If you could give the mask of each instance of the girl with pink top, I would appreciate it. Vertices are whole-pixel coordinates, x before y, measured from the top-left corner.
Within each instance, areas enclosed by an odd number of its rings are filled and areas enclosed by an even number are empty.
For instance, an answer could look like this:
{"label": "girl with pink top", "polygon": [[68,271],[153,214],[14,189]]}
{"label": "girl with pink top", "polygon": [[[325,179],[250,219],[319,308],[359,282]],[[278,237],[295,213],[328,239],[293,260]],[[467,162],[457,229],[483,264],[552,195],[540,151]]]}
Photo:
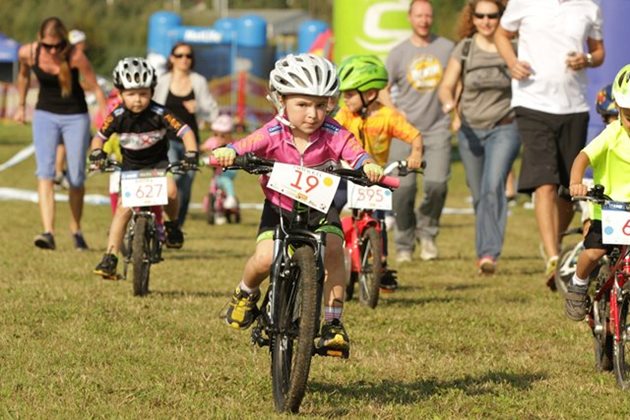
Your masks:
{"label": "girl with pink top", "polygon": [[[335,66],[324,58],[309,54],[290,55],[276,62],[275,67],[270,74],[270,94],[268,98],[278,111],[275,118],[245,138],[231,145],[214,150],[213,155],[222,166],[228,166],[232,164],[236,155],[251,152],[263,158],[306,167],[315,168],[344,160],[356,168],[361,167],[371,181],[376,182],[382,177],[382,168],[374,163],[352,134],[328,116],[326,112],[329,99],[337,93],[338,87]],[[267,188],[268,177],[264,176],[259,179],[266,198],[261,218],[255,252],[247,261],[242,278],[233,295],[225,313],[226,322],[235,329],[247,329],[255,319],[257,302],[260,296],[259,286],[269,274],[273,252],[272,231],[282,218],[289,219],[292,206],[291,199]],[[310,222],[327,233],[325,255],[324,259],[327,276],[324,286],[324,306],[325,322],[322,326],[318,347],[324,347],[332,350],[349,351],[349,339],[341,321],[344,298],[345,281],[343,249],[343,235],[338,212],[332,206],[327,214],[311,211],[316,217]]]}

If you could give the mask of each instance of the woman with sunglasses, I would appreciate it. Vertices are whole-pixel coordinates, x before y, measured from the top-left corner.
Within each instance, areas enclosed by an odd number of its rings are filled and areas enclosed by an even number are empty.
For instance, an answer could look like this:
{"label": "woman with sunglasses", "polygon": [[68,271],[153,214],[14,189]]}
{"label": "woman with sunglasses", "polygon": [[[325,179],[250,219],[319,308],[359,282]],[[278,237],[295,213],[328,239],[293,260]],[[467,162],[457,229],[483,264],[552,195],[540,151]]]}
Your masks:
{"label": "woman with sunglasses", "polygon": [[[212,122],[218,115],[218,107],[216,102],[209,92],[207,79],[201,75],[193,71],[195,60],[192,46],[186,43],[180,42],[174,45],[168,58],[166,73],[159,76],[153,99],[167,108],[177,117],[191,128],[195,135],[196,140],[199,145],[199,136],[198,121]],[[175,175],[180,201],[180,206],[178,222],[180,227],[184,224],[191,196],[192,185],[195,174],[192,170],[184,175]],[[183,143],[180,138],[170,138],[169,157],[170,162],[183,160],[185,149]]]}
{"label": "woman with sunglasses", "polygon": [[477,263],[479,274],[493,274],[502,249],[507,218],[508,205],[505,190],[507,176],[520,148],[520,142],[510,103],[511,97],[511,79],[505,62],[499,54],[494,41],[494,34],[505,6],[505,0],[469,0],[461,12],[458,30],[461,39],[454,49],[444,74],[438,93],[444,112],[455,111],[454,128],[457,132],[460,154],[466,173],[467,183],[472,194],[476,220],[476,243]]}
{"label": "woman with sunglasses", "polygon": [[55,250],[54,230],[55,206],[53,184],[55,176],[55,162],[57,146],[60,141],[64,143],[67,155],[67,174],[69,185],[69,201],[71,213],[70,228],[76,249],[83,250],[88,248],[81,232],[81,221],[83,206],[86,156],[90,138],[90,121],[84,91],[80,82],[80,76],[86,88],[94,92],[99,106],[99,112],[104,113],[106,109],[105,97],[97,83],[95,74],[90,63],[82,50],[73,47],[68,40],[68,32],[62,21],[56,17],[49,17],[42,22],[38,34],[38,41],[23,45],[18,52],[20,66],[17,81],[19,100],[19,106],[14,117],[20,123],[25,123],[25,107],[31,69],[35,75],[40,86],[32,122],[37,169],[39,206],[44,232],[35,238],[34,243],[37,248]]}

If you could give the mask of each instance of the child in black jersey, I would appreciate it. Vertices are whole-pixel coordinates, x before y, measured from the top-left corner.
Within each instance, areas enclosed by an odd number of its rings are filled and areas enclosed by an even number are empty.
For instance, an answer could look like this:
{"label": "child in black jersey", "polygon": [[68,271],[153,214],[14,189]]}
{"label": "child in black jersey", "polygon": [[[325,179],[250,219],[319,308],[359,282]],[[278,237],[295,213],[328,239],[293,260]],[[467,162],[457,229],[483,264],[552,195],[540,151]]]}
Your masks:
{"label": "child in black jersey", "polygon": [[[168,140],[166,136],[167,131],[174,133],[183,140],[186,149],[185,162],[187,169],[193,169],[198,163],[198,153],[194,134],[187,125],[178,120],[171,112],[151,100],[157,77],[155,70],[145,59],[132,57],[120,60],[113,72],[113,83],[120,92],[122,104],[113,110],[104,121],[102,126],[92,140],[89,159],[92,165],[103,167],[107,157],[102,148],[105,141],[116,132],[119,136],[123,159],[122,171],[137,170],[151,168],[166,168],[168,164]],[[125,229],[131,215],[130,209],[119,205],[111,223],[107,250],[102,260],[94,269],[94,273],[108,279],[116,278],[117,254],[120,249]],[[176,185],[172,177],[167,177],[168,204],[163,207],[169,219],[165,224],[166,232],[166,246],[170,248],[182,248],[183,238],[177,219],[179,205]]]}

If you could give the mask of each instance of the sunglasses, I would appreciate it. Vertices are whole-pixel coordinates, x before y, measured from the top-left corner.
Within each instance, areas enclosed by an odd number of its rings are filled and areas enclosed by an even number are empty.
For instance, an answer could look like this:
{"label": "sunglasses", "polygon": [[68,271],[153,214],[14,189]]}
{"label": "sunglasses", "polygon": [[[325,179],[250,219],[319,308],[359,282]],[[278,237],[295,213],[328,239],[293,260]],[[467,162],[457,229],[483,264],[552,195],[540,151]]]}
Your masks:
{"label": "sunglasses", "polygon": [[40,42],[40,45],[47,50],[55,49],[60,50],[64,49],[65,48],[67,44],[65,41],[62,41],[56,44],[49,44],[42,42]]}
{"label": "sunglasses", "polygon": [[184,57],[190,59],[192,59],[192,54],[188,54],[178,53],[180,54],[174,53],[173,56],[174,57],[179,59]]}
{"label": "sunglasses", "polygon": [[500,17],[500,13],[496,12],[497,13],[489,13],[483,14],[485,13],[479,13],[475,12],[474,14],[473,12],[473,16],[478,19],[482,19],[485,17],[486,17],[491,20],[497,19]]}

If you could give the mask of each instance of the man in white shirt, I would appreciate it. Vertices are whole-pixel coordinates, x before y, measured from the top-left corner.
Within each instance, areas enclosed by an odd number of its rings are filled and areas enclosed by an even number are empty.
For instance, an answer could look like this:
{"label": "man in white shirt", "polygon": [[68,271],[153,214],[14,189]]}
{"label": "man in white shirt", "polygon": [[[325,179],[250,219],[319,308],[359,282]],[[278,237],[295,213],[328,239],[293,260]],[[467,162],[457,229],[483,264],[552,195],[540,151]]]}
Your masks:
{"label": "man in white shirt", "polygon": [[[569,188],[569,174],[573,161],[586,142],[589,107],[586,98],[587,82],[585,68],[601,66],[605,55],[602,36],[602,20],[600,7],[592,0],[510,0],[495,34],[496,47],[507,63],[512,76],[512,106],[516,111],[517,122],[523,146],[522,164],[518,187],[520,192],[534,193],[536,217],[543,246],[548,257],[545,275],[551,288],[559,251],[559,233],[567,228],[573,215],[572,204],[568,197],[558,193],[560,187]],[[510,41],[518,32],[518,57],[514,51]]]}

